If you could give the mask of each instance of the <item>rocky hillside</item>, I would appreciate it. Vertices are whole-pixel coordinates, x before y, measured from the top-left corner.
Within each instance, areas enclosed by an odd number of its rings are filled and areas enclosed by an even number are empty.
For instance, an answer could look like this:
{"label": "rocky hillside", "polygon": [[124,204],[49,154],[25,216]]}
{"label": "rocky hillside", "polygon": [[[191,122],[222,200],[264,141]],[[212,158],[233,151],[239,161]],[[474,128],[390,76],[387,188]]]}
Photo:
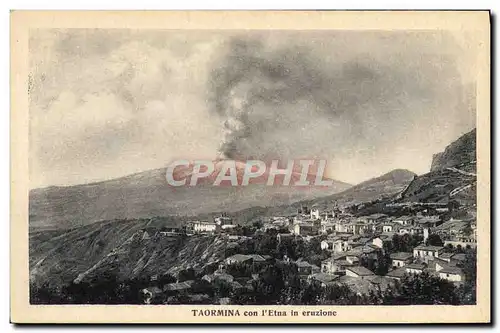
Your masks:
{"label": "rocky hillside", "polygon": [[329,196],[312,200],[310,203],[323,207],[331,206],[333,203],[347,205],[370,201],[383,198],[393,197],[405,189],[417,175],[409,170],[397,169],[380,176],[373,178],[352,187],[342,192]]}
{"label": "rocky hillside", "polygon": [[465,134],[451,144],[442,152],[435,154],[433,158],[430,171],[442,170],[450,167],[463,166],[465,167],[465,171],[476,172],[475,163],[470,163],[476,160],[476,129],[475,129]]}
{"label": "rocky hillside", "polygon": [[465,205],[474,205],[476,201],[476,129],[462,136],[448,146],[445,151],[434,156],[431,169],[429,173],[416,177],[406,189],[401,193],[401,200],[409,202],[439,202],[446,203],[451,200],[455,200]]}
{"label": "rocky hillside", "polygon": [[151,220],[135,220],[102,222],[77,228],[67,231],[35,232],[30,235],[30,282],[40,284],[47,282],[51,285],[58,286],[74,281],[89,281],[93,278],[111,272],[122,278],[147,277],[157,274],[174,273],[189,266],[194,267],[199,267],[223,257],[227,241],[223,238],[211,236],[174,237],[155,235],[160,225],[152,225]]}

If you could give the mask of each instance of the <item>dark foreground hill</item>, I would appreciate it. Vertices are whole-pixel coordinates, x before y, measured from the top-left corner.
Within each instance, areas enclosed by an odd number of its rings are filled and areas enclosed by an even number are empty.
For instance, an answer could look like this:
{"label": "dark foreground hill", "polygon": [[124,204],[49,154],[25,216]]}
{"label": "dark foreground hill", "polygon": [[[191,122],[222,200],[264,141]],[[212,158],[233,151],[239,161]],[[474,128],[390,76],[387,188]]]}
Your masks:
{"label": "dark foreground hill", "polygon": [[[65,230],[33,232],[30,236],[30,282],[36,284],[48,283],[53,286],[59,286],[73,282],[90,281],[95,278],[111,273],[123,279],[146,277],[168,273],[175,273],[189,266],[194,267],[201,267],[210,262],[223,258],[227,242],[224,238],[212,236],[172,237],[155,235],[161,224],[151,225],[150,219],[100,222],[69,230]],[[171,221],[165,221],[166,225],[171,225]]]}

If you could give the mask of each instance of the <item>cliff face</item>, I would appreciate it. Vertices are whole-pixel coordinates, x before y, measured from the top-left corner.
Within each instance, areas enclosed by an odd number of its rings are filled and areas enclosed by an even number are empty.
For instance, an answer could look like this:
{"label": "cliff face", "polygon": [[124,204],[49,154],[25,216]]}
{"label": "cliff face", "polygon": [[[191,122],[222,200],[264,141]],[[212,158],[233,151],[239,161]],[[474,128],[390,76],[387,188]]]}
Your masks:
{"label": "cliff face", "polygon": [[444,151],[433,156],[431,170],[429,173],[416,177],[400,196],[403,201],[418,202],[438,202],[445,203],[451,200],[458,201],[465,205],[473,206],[476,201],[476,129],[462,136],[446,147]]}
{"label": "cliff face", "polygon": [[464,167],[466,171],[475,172],[475,163],[471,163],[476,160],[476,128],[470,132],[465,134],[451,144],[442,152],[433,155],[433,158],[430,171],[442,170],[451,167]]}

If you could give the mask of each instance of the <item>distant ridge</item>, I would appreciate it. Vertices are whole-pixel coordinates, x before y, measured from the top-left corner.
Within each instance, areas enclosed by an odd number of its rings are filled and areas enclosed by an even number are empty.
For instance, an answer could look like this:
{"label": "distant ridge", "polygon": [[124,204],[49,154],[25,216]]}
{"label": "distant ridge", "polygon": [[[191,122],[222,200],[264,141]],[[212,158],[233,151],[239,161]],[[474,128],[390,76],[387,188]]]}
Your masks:
{"label": "distant ridge", "polygon": [[354,204],[394,196],[398,194],[406,188],[416,176],[415,173],[405,169],[395,169],[385,174],[365,181],[349,188],[344,191],[325,197],[311,200],[311,204],[315,204],[326,208],[330,206],[334,203],[344,205]]}
{"label": "distant ridge", "polygon": [[[69,228],[106,220],[140,218],[174,215],[191,216],[221,211],[232,212],[256,206],[276,206],[290,204],[297,201],[311,199],[340,192],[350,187],[350,184],[334,180],[332,187],[304,186],[300,188],[288,186],[266,186],[261,183],[235,187],[229,186],[215,186],[201,182],[200,186],[190,187],[173,187],[168,185],[165,177],[166,169],[162,168],[138,173],[106,181],[64,187],[54,186],[30,191],[30,228]],[[238,175],[242,172],[242,163],[237,165]],[[298,174],[294,173],[291,179],[298,179]],[[314,175],[309,175],[309,179]]]}

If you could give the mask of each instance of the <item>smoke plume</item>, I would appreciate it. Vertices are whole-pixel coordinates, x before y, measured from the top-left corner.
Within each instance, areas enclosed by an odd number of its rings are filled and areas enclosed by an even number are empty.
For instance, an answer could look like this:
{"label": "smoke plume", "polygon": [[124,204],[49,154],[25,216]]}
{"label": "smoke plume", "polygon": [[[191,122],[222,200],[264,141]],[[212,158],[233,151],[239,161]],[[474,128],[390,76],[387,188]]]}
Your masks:
{"label": "smoke plume", "polygon": [[417,135],[426,135],[436,129],[435,122],[442,119],[453,120],[453,113],[465,111],[450,107],[445,113],[439,111],[447,99],[459,97],[463,90],[453,59],[432,55],[411,57],[395,55],[388,59],[375,59],[365,54],[337,59],[332,54],[317,52],[298,42],[291,46],[269,43],[255,39],[234,37],[227,42],[222,53],[213,66],[209,82],[212,111],[221,117],[226,135],[219,152],[226,158],[237,159],[257,158],[262,159],[323,158],[356,164],[369,163],[376,158],[385,158],[394,152],[399,143],[407,149],[414,149]]}

